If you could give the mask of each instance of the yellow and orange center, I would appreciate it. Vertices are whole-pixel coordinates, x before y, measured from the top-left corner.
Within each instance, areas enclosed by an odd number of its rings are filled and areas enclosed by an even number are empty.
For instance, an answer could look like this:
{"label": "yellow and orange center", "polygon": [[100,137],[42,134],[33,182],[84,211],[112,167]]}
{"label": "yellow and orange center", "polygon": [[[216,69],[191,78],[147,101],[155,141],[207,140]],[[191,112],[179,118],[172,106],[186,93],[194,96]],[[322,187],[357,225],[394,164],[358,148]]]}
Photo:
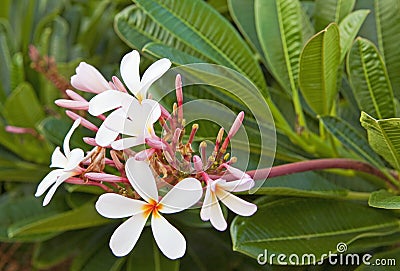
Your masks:
{"label": "yellow and orange center", "polygon": [[158,211],[162,208],[162,204],[157,202],[154,200],[150,199],[148,203],[143,206],[144,212],[144,216],[147,217],[152,213],[154,217],[155,216],[159,216],[159,215]]}

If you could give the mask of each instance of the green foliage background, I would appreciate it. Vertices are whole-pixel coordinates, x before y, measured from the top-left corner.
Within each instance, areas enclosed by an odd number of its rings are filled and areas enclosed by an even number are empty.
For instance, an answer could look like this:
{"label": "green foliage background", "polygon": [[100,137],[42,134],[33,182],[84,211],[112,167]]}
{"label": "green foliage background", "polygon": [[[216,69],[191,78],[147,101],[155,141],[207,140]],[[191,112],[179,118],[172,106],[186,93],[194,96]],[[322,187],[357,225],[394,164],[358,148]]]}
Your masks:
{"label": "green foliage background", "polygon": [[[399,112],[400,84],[400,0],[307,0],[133,0],[63,1],[41,0],[5,0],[0,12],[0,194],[0,242],[21,242],[33,248],[32,265],[37,269],[45,269],[69,259],[70,270],[261,270],[344,270],[344,266],[259,266],[254,258],[266,249],[271,253],[297,254],[314,253],[317,257],[329,251],[335,252],[337,243],[345,241],[351,253],[373,253],[377,257],[394,258],[400,263],[397,246],[400,242],[399,212],[400,204],[400,182],[397,176],[400,169]],[[349,158],[368,163],[382,171],[386,179],[350,170],[299,173],[270,179],[250,199],[255,200],[260,208],[254,216],[247,218],[228,215],[231,226],[230,233],[218,233],[200,220],[196,212],[189,211],[173,218],[188,240],[187,255],[179,261],[169,261],[160,254],[147,230],[131,254],[124,258],[116,258],[110,252],[107,242],[116,224],[99,216],[92,205],[101,191],[68,185],[60,189],[49,207],[41,208],[41,201],[33,197],[36,185],[49,170],[50,155],[55,145],[59,145],[71,123],[53,101],[63,95],[44,76],[31,69],[27,48],[33,43],[42,55],[54,57],[60,74],[69,79],[81,60],[100,68],[106,79],[117,73],[121,56],[132,48],[139,50],[146,56],[143,66],[158,58],[167,57],[176,65],[205,62],[224,65],[245,75],[259,88],[272,112],[277,130],[277,148],[275,165],[319,158]],[[244,104],[220,91],[204,89],[187,93],[190,99],[205,98],[221,101],[234,110],[248,110]],[[254,119],[247,113],[245,125],[250,137],[254,162],[261,149]],[[16,135],[5,132],[6,124],[34,129],[37,134]],[[72,146],[87,148],[79,139],[89,133],[82,128],[72,139]],[[360,270],[369,270],[368,265],[345,267]]]}

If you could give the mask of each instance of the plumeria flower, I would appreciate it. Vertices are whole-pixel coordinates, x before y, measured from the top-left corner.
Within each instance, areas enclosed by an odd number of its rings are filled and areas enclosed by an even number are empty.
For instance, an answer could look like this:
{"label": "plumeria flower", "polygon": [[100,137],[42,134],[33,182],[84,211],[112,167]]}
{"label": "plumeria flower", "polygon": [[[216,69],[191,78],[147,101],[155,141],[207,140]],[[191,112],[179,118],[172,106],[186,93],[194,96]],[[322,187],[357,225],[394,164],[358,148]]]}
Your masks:
{"label": "plumeria flower", "polygon": [[100,93],[110,89],[110,85],[108,82],[96,68],[89,64],[85,62],[81,62],[76,69],[76,74],[71,77],[71,85],[77,89],[88,92],[95,93]]}
{"label": "plumeria flower", "polygon": [[49,203],[53,196],[57,188],[66,180],[71,177],[81,174],[83,170],[79,165],[84,158],[84,150],[77,148],[70,151],[69,142],[71,137],[73,133],[80,123],[80,119],[77,119],[73,124],[71,128],[65,137],[63,144],[63,148],[64,154],[60,151],[60,147],[57,147],[54,151],[51,158],[51,163],[50,167],[59,168],[52,171],[42,180],[38,186],[36,191],[35,196],[38,197],[42,195],[49,189],[45,197],[43,202],[43,206],[45,206]]}
{"label": "plumeria flower", "polygon": [[141,196],[143,200],[138,200],[125,197],[118,194],[108,193],[101,195],[96,203],[96,210],[103,216],[109,218],[119,218],[130,217],[117,228],[111,237],[109,244],[112,251],[116,256],[125,256],[133,249],[150,215],[151,215],[151,227],[153,235],[158,246],[164,255],[171,259],[176,259],[182,257],[186,250],[186,242],[184,236],[161,215],[180,212],[192,206],[198,202],[202,195],[202,188],[200,182],[194,178],[186,178],[177,183],[160,201],[155,179],[149,165],[145,162],[129,158],[125,167],[129,181],[137,193]]}
{"label": "plumeria flower", "polygon": [[[110,129],[109,126],[112,126],[113,121],[107,119],[110,118],[114,119],[119,118],[124,119],[130,110],[137,112],[152,112],[147,117],[142,113],[140,116],[146,119],[153,120],[160,117],[161,111],[157,102],[146,98],[149,87],[167,71],[171,67],[171,62],[167,59],[161,59],[152,64],[145,72],[141,79],[139,73],[140,57],[139,53],[134,50],[123,57],[120,66],[120,71],[122,78],[129,90],[134,96],[124,92],[116,90],[109,90],[101,92],[90,100],[88,113],[97,116],[112,110],[117,109],[109,115],[100,128],[96,137],[96,142],[101,146],[105,146],[111,144],[124,129]],[[146,110],[149,105],[153,110]],[[129,109],[134,106],[139,109]],[[140,126],[141,131],[147,131]],[[135,134],[136,137],[142,138],[136,134]]]}
{"label": "plumeria flower", "polygon": [[218,200],[222,201],[230,210],[239,215],[244,216],[251,216],[256,212],[257,206],[242,199],[230,193],[231,192],[239,192],[251,189],[254,185],[254,181],[250,178],[244,178],[234,181],[227,181],[223,179],[212,180],[208,178],[204,201],[200,213],[201,218],[204,222],[210,220],[213,227],[220,231],[224,231],[227,227],[227,224],[225,220],[220,206]]}

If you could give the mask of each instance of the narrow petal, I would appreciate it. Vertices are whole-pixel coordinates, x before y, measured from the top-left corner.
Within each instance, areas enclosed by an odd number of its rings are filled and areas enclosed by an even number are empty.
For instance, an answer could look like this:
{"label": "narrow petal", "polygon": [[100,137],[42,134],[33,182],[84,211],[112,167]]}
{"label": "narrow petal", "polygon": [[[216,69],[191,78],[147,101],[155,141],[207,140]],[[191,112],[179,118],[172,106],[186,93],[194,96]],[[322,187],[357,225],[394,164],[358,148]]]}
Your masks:
{"label": "narrow petal", "polygon": [[166,72],[167,72],[171,65],[171,61],[165,58],[164,58],[155,62],[150,66],[148,68],[143,75],[140,84],[140,94],[139,94],[143,99],[146,98],[147,91],[151,85],[152,84],[158,79]]}
{"label": "narrow petal", "polygon": [[215,228],[220,231],[222,231],[226,230],[227,226],[227,224],[224,217],[220,206],[216,197],[215,193],[210,193],[211,197],[210,214],[210,221],[214,228]]}
{"label": "narrow petal", "polygon": [[49,190],[46,195],[43,201],[43,206],[44,206],[48,205],[54,194],[59,186],[67,179],[72,176],[73,173],[69,172],[65,172],[67,173],[64,173],[60,176],[59,176],[54,184]]}
{"label": "narrow petal", "polygon": [[244,216],[249,216],[253,215],[256,211],[257,210],[257,206],[242,199],[222,189],[218,188],[216,191],[217,196],[230,210],[239,215]]}
{"label": "narrow petal", "polygon": [[202,187],[200,183],[197,179],[193,178],[185,178],[177,184],[164,196],[160,202],[162,204],[162,208],[160,210],[161,213],[174,213],[179,212],[188,208],[192,206],[197,203],[200,199],[202,195]]}
{"label": "narrow petal", "polygon": [[63,169],[66,171],[72,170],[76,168],[84,158],[84,152],[82,149],[76,148],[71,151],[69,156],[68,158],[68,162],[65,168]]}
{"label": "narrow petal", "polygon": [[109,85],[107,81],[97,69],[91,65],[90,65],[82,61],[76,69],[76,74],[71,77],[71,85],[77,89],[89,92],[95,93],[99,93],[108,89],[109,89]]}
{"label": "narrow petal", "polygon": [[139,53],[135,50],[125,55],[121,61],[120,68],[120,70],[121,76],[124,82],[130,91],[135,95],[139,92],[140,84],[139,66],[140,64],[140,57]]}
{"label": "narrow petal", "polygon": [[125,137],[127,138],[120,139],[115,141],[111,143],[111,147],[115,150],[122,150],[137,146],[145,143],[145,141],[143,137]]}
{"label": "narrow petal", "polygon": [[96,143],[100,146],[105,147],[109,145],[118,137],[119,133],[112,130],[106,127],[103,122],[103,124],[99,127],[99,129],[96,134],[95,139]]}
{"label": "narrow petal", "polygon": [[57,146],[55,150],[53,152],[51,159],[51,163],[50,167],[65,168],[68,162],[67,158],[64,155],[60,150],[60,147]]}
{"label": "narrow petal", "polygon": [[121,195],[113,193],[107,193],[101,195],[97,201],[95,206],[98,213],[103,216],[109,218],[122,218],[135,215],[141,213],[143,213],[145,204],[143,201],[141,201],[125,197]]}
{"label": "narrow petal", "polygon": [[152,215],[151,226],[154,238],[158,246],[163,254],[170,259],[174,260],[181,257],[185,254],[186,248],[186,241],[183,235],[162,216],[160,215]]}
{"label": "narrow petal", "polygon": [[249,178],[237,180],[235,181],[228,181],[222,180],[218,183],[218,187],[219,186],[225,190],[231,192],[238,192],[250,190],[254,185],[255,184],[254,180],[249,177]]}
{"label": "narrow petal", "polygon": [[91,115],[96,116],[117,108],[121,106],[123,102],[127,100],[134,99],[134,97],[126,93],[120,91],[114,90],[108,90],[98,94],[89,101],[89,109],[88,111]]}
{"label": "narrow petal", "polygon": [[36,197],[38,197],[44,194],[44,193],[51,185],[55,183],[57,179],[64,171],[61,169],[55,169],[57,170],[53,170],[47,174],[44,178],[39,184],[36,191],[35,196]]}
{"label": "narrow petal", "polygon": [[81,121],[81,119],[80,118],[75,120],[72,126],[66,135],[64,139],[63,146],[63,150],[66,157],[68,158],[70,153],[70,149],[69,145],[70,139],[73,133],[79,125]]}
{"label": "narrow petal", "polygon": [[208,184],[206,190],[204,199],[202,207],[200,212],[200,216],[203,221],[207,221],[210,220],[211,214],[211,206],[212,202],[211,193],[211,188],[210,184]]}
{"label": "narrow petal", "polygon": [[125,167],[128,179],[135,190],[140,196],[148,202],[151,200],[154,200],[158,202],[158,192],[156,186],[155,179],[151,170],[149,164],[143,161],[137,161],[132,157],[127,160]]}
{"label": "narrow petal", "polygon": [[127,255],[134,247],[138,240],[147,220],[148,216],[146,216],[142,213],[134,215],[119,226],[114,232],[110,240],[109,245],[112,251],[116,256],[121,257]]}
{"label": "narrow petal", "polygon": [[231,166],[227,165],[226,167],[227,171],[231,174],[236,178],[239,179],[243,179],[250,178],[250,176],[246,173],[241,170]]}

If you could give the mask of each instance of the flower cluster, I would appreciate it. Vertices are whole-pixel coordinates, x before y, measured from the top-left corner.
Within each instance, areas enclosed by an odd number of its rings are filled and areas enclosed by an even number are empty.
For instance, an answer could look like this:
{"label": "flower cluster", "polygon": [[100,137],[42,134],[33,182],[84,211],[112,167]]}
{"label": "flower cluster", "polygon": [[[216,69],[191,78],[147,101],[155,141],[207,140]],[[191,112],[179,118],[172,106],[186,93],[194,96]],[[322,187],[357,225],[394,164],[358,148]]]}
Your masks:
{"label": "flower cluster", "polygon": [[[44,207],[49,203],[57,188],[63,183],[98,186],[105,191],[96,202],[96,210],[103,216],[109,218],[128,218],[115,231],[110,240],[110,248],[117,257],[127,255],[134,247],[149,217],[154,238],[161,251],[170,259],[180,258],[185,254],[186,242],[184,236],[165,219],[163,215],[180,212],[191,207],[201,207],[200,214],[201,219],[210,222],[214,228],[221,231],[225,230],[227,226],[219,201],[232,211],[243,216],[250,216],[257,210],[257,206],[244,200],[231,193],[252,189],[254,181],[249,175],[233,166],[237,159],[229,156],[228,150],[231,139],[239,129],[244,117],[244,112],[239,113],[225,139],[223,127],[218,133],[212,153],[208,154],[206,150],[207,145],[204,141],[200,143],[197,156],[192,146],[199,126],[194,124],[189,134],[185,138],[185,121],[183,111],[183,98],[181,76],[176,76],[176,102],[171,113],[147,93],[151,85],[168,71],[171,65],[169,59],[161,59],[152,64],[141,77],[139,73],[140,55],[136,50],[124,55],[120,65],[120,72],[123,82],[114,76],[109,83],[96,68],[84,62],[80,63],[71,79],[71,85],[78,90],[95,94],[89,101],[73,90],[65,91],[70,99],[61,99],[56,101],[57,105],[67,109],[66,114],[75,121],[65,138],[62,153],[59,147],[54,150],[50,167],[56,168],[47,175],[38,186],[35,196],[41,196],[48,190],[43,202]],[[83,150],[77,149],[70,150],[69,142],[73,132],[80,125],[95,132],[95,138],[82,138],[94,148],[85,155]],[[101,120],[99,128],[79,113],[85,111]],[[163,129],[159,137],[155,131],[154,126],[157,121]],[[105,173],[105,165],[113,167],[118,174]],[[146,146],[139,151],[136,146]]]}

